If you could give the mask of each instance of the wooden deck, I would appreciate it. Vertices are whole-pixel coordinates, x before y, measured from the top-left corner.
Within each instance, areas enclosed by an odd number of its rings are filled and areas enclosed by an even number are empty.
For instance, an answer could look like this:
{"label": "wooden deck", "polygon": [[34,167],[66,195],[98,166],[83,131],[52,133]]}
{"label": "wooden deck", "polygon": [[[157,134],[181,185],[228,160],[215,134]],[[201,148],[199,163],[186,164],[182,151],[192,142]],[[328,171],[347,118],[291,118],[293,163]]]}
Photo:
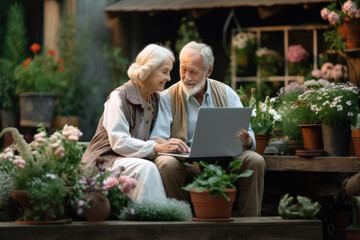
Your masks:
{"label": "wooden deck", "polygon": [[73,222],[68,224],[52,225],[21,225],[10,222],[0,222],[0,240],[13,240],[17,239],[28,240],[98,240],[96,239],[107,240],[121,239],[132,240],[152,239],[165,240],[169,239],[176,240],[193,240],[207,240],[211,239],[224,240],[232,240],[237,239],[248,240],[265,239],[269,240],[282,239],[298,239],[317,240],[322,239],[322,228],[320,220],[284,220],[279,217],[249,217],[245,218],[234,218],[234,221],[228,222],[196,222],[192,221],[172,222],[151,222],[109,221],[102,223]]}
{"label": "wooden deck", "polygon": [[335,157],[331,156],[315,157],[309,157],[287,156],[273,156],[265,155],[266,167],[267,171],[289,171],[312,172],[341,172],[354,173],[360,171],[360,157],[355,157],[351,156],[347,157]]}

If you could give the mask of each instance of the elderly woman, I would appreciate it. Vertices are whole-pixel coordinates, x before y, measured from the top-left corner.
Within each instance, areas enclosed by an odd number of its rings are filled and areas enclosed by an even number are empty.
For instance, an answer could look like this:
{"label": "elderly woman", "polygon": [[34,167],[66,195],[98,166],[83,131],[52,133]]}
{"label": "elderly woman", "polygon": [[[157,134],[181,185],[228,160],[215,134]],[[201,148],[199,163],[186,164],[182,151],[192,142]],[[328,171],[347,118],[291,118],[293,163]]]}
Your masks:
{"label": "elderly woman", "polygon": [[104,111],[99,123],[95,134],[85,152],[82,159],[85,168],[95,166],[96,160],[100,157],[107,160],[105,163],[105,167],[115,174],[121,171],[121,167],[125,168],[123,174],[133,177],[137,180],[137,187],[130,193],[130,197],[136,201],[140,201],[145,198],[157,199],[166,197],[161,177],[155,164],[147,159],[151,159],[159,152],[163,152],[186,151],[187,147],[181,140],[173,139],[165,144],[158,144],[152,140],[148,140],[150,132],[156,117],[158,110],[158,91],[163,91],[166,82],[170,80],[170,71],[172,70],[174,59],[174,55],[168,48],[154,44],[150,44],[143,49],[137,56],[135,61],[129,68],[127,73],[130,79],[128,82],[112,91],[104,105]]}

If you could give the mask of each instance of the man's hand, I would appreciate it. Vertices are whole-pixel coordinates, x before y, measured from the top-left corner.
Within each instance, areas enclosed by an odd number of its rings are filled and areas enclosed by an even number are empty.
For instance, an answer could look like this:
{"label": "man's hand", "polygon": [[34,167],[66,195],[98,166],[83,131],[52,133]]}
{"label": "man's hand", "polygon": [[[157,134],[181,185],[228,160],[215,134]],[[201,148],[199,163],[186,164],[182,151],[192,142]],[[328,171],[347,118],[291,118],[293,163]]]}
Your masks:
{"label": "man's hand", "polygon": [[247,149],[251,148],[251,147],[253,144],[252,138],[250,136],[247,130],[241,129],[243,130],[240,130],[237,134],[237,138],[238,138],[242,141],[244,150]]}
{"label": "man's hand", "polygon": [[153,139],[158,143],[154,148],[154,152],[157,153],[161,152],[168,153],[187,153],[191,150],[190,149],[182,140],[174,138],[172,138],[167,141],[163,139]]}

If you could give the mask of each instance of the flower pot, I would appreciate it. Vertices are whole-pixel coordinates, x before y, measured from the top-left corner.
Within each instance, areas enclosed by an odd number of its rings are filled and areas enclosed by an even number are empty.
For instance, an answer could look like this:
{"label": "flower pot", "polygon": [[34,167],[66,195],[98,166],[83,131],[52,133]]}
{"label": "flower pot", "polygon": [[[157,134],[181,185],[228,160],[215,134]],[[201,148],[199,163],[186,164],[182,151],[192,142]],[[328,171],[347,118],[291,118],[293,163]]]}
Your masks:
{"label": "flower pot", "polygon": [[[58,216],[58,217],[54,219],[52,215],[52,211],[48,211],[40,216],[40,219],[36,220],[35,221],[34,216],[38,215],[38,213],[34,212],[33,207],[27,194],[25,190],[15,190],[13,191],[12,192],[12,198],[23,207],[25,213],[24,217],[24,221],[17,221],[14,223],[27,224],[46,224],[63,223],[67,223],[72,221],[72,219],[70,218],[63,218],[63,216]],[[26,215],[26,211],[27,211],[32,209],[32,214],[31,212],[30,216]]]}
{"label": "flower pot", "polygon": [[229,197],[231,201],[228,201],[221,195],[214,197],[208,197],[210,190],[206,190],[202,192],[198,192],[195,190],[190,191],[191,200],[193,204],[196,217],[192,220],[199,221],[231,221],[232,219],[230,218],[234,201],[236,196],[236,189],[226,189],[225,192]]}
{"label": "flower pot", "polygon": [[322,130],[324,149],[328,155],[333,156],[349,156],[350,145],[351,137],[351,132],[350,125],[341,126],[337,127],[333,127],[328,125],[322,124]]}
{"label": "flower pot", "polygon": [[42,122],[45,128],[50,128],[52,123],[54,106],[55,100],[55,95],[50,93],[26,92],[20,94],[20,126],[25,127],[35,127]]}
{"label": "flower pot", "polygon": [[76,116],[64,116],[59,115],[55,116],[52,122],[52,126],[53,128],[58,130],[63,129],[63,128],[65,124],[70,125],[75,127],[79,127],[80,119],[80,117]]}
{"label": "flower pot", "polygon": [[256,147],[255,152],[256,152],[261,155],[265,154],[264,153],[265,148],[267,147],[271,136],[270,134],[266,134],[262,135],[256,134],[255,137],[256,143]]}
{"label": "flower pot", "polygon": [[344,22],[344,23],[346,30],[346,46],[348,49],[353,48],[360,48],[360,24],[355,24],[354,21],[348,18],[346,18]]}
{"label": "flower pot", "polygon": [[303,124],[298,126],[302,127],[301,128],[303,139],[304,149],[307,150],[316,150],[323,149],[323,140],[322,135],[321,124]]}
{"label": "flower pot", "polygon": [[359,157],[360,155],[360,129],[352,129],[351,131],[353,146],[354,144],[355,154],[355,155]]}
{"label": "flower pot", "polygon": [[88,193],[87,196],[90,200],[89,201],[90,208],[88,208],[84,209],[84,215],[86,220],[89,221],[94,222],[105,221],[108,216],[110,212],[110,203],[107,197],[100,191],[96,191],[92,193]]}

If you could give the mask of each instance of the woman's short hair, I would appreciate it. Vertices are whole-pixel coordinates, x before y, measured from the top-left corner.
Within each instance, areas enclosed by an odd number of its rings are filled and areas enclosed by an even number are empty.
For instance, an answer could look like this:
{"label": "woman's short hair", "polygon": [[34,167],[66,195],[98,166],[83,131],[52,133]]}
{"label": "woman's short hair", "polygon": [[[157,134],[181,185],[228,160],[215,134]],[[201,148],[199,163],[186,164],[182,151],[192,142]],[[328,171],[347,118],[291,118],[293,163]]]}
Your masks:
{"label": "woman's short hair", "polygon": [[210,69],[211,65],[212,67],[214,63],[214,56],[211,47],[206,44],[202,43],[198,43],[194,41],[190,41],[192,42],[187,43],[182,49],[179,54],[180,57],[184,49],[191,49],[196,50],[200,52],[203,58],[203,63],[206,70],[206,71]]}
{"label": "woman's short hair", "polygon": [[130,79],[136,80],[142,82],[146,80],[152,71],[164,61],[170,59],[174,62],[175,58],[173,52],[167,47],[156,44],[149,44],[138,54],[135,60],[128,69],[127,73]]}

